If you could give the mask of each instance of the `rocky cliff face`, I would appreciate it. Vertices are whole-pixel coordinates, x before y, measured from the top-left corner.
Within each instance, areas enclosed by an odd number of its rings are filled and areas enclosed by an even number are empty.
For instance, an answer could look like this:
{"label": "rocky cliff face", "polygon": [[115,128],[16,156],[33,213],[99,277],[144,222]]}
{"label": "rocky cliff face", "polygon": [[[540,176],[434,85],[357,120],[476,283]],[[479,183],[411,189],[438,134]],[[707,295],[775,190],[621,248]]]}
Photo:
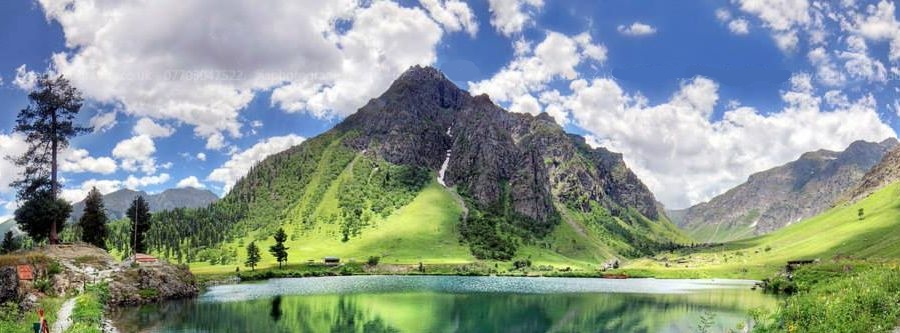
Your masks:
{"label": "rocky cliff face", "polygon": [[858,141],[852,144],[843,152],[821,150],[803,154],[797,161],[749,176],[747,182],[709,201],[670,215],[678,217],[677,223],[701,241],[718,242],[768,233],[800,220],[820,213],[829,208],[849,190],[854,188],[868,171],[879,162],[886,153],[898,144],[895,138],[878,143]]}
{"label": "rocky cliff face", "polygon": [[[104,203],[108,217],[112,220],[124,218],[127,210],[130,206],[133,200],[138,196],[142,196],[147,200],[151,212],[155,212],[165,210],[170,210],[176,208],[194,208],[205,207],[219,199],[217,195],[207,190],[191,188],[179,188],[175,189],[168,189],[160,193],[152,195],[142,191],[136,191],[124,189],[109,193],[103,196]],[[72,213],[70,217],[70,222],[78,221],[83,214],[84,206],[84,201],[73,204]]]}
{"label": "rocky cliff face", "polygon": [[381,96],[373,100],[335,128],[350,134],[345,142],[354,149],[375,155],[395,164],[421,166],[437,171],[447,162],[443,181],[480,206],[487,207],[508,202],[516,214],[532,221],[526,228],[536,231],[547,231],[557,219],[556,202],[588,210],[588,201],[596,201],[613,210],[631,207],[651,219],[661,218],[653,194],[626,166],[620,155],[602,148],[594,149],[587,146],[581,137],[568,134],[547,115],[534,116],[508,112],[495,104],[485,95],[473,97],[457,87],[435,68],[417,66],[409,69]]}
{"label": "rocky cliff face", "polygon": [[893,149],[884,156],[881,161],[870,170],[862,179],[859,184],[846,198],[855,201],[865,197],[877,190],[896,181],[900,180],[900,146]]}

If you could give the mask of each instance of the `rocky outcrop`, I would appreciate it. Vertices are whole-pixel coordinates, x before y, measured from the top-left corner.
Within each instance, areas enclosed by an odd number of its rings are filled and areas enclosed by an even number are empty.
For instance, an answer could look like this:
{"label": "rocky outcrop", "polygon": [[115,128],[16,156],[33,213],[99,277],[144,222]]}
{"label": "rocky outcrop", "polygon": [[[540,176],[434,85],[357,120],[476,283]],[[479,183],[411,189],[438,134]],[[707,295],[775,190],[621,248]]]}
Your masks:
{"label": "rocky outcrop", "polygon": [[4,267],[0,267],[0,304],[3,304],[7,302],[16,302],[20,299],[18,293],[19,281],[15,267],[9,266]]}
{"label": "rocky outcrop", "polygon": [[187,298],[196,296],[198,292],[196,280],[186,266],[176,266],[162,263],[152,265],[135,267],[122,270],[113,275],[109,286],[110,304],[117,305],[130,305],[157,302],[163,300]]}
{"label": "rocky outcrop", "polygon": [[452,142],[446,132],[453,122],[456,114],[471,102],[471,96],[446,79],[442,73],[434,68],[416,66],[407,71],[396,80],[386,92],[363,107],[335,127],[336,131],[351,133],[346,141],[348,145],[360,151],[367,150],[389,162],[396,164],[420,166],[436,170],[441,166],[446,151]]}
{"label": "rocky outcrop", "polygon": [[900,181],[900,145],[885,155],[880,162],[869,171],[862,179],[859,183],[859,185],[846,197],[852,201],[856,201],[861,199],[881,188],[895,182]]}
{"label": "rocky outcrop", "polygon": [[[816,215],[833,206],[835,202],[859,184],[869,170],[873,168],[885,154],[899,144],[895,138],[878,143],[859,141],[853,143],[843,152],[821,150],[803,154],[797,161],[749,176],[748,181],[709,201],[670,215],[680,218],[676,222],[683,228],[700,237],[700,241],[718,242],[768,233],[805,218]],[[865,176],[874,179],[880,176]]]}

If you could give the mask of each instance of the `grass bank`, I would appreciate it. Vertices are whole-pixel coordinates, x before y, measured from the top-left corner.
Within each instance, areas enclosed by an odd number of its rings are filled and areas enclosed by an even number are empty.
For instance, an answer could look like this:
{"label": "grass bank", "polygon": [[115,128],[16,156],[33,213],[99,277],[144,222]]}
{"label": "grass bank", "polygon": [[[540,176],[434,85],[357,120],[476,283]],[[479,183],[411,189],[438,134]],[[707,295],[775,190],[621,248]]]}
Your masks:
{"label": "grass bank", "polygon": [[[0,306],[0,332],[19,333],[33,333],[32,327],[33,323],[39,322],[39,317],[36,310],[23,313],[20,311],[18,305],[14,303],[7,303]],[[65,300],[58,297],[45,297],[40,300],[37,309],[45,309],[45,318],[51,323],[56,322],[56,315],[60,307]]]}
{"label": "grass bank", "polygon": [[76,297],[76,302],[71,317],[73,324],[66,333],[99,333],[103,332],[103,316],[106,303],[108,299],[108,289],[106,284],[99,284],[88,286],[83,294]]}
{"label": "grass bank", "polygon": [[756,313],[757,321],[761,323],[753,331],[762,333],[775,332],[890,332],[900,324],[900,265],[854,261],[838,261],[828,263],[804,266],[793,272],[791,280],[784,276],[778,276],[771,279],[770,284],[774,289],[793,292],[776,312],[770,314]]}

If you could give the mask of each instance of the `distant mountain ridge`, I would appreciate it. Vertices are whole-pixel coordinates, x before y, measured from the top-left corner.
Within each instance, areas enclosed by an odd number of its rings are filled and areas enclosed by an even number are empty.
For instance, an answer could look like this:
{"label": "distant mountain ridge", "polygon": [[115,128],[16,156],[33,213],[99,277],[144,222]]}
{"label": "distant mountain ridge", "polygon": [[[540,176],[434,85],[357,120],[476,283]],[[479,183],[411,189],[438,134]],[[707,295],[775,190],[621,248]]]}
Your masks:
{"label": "distant mountain ridge", "polygon": [[839,152],[820,150],[803,154],[798,160],[750,176],[748,181],[704,203],[682,210],[668,212],[674,221],[696,239],[705,242],[718,242],[751,237],[771,232],[795,222],[818,214],[833,206],[839,199],[858,186],[868,172],[881,161],[884,156],[898,145],[897,139],[891,138],[878,143],[859,141],[852,143],[846,150]]}
{"label": "distant mountain ridge", "polygon": [[0,221],[0,237],[4,237],[2,236],[8,231],[12,230],[15,236],[21,233],[18,229],[14,219],[10,219],[5,221]]}
{"label": "distant mountain ridge", "polygon": [[[133,200],[138,196],[143,196],[148,202],[151,212],[155,212],[177,208],[197,208],[204,207],[219,200],[218,196],[209,190],[192,188],[181,188],[169,189],[157,194],[149,194],[143,191],[136,191],[128,189],[122,189],[104,195],[103,200],[107,213],[108,217],[112,220],[124,218],[127,210],[130,206]],[[81,201],[74,204],[70,218],[71,222],[77,221],[83,214],[84,206],[84,202]]]}

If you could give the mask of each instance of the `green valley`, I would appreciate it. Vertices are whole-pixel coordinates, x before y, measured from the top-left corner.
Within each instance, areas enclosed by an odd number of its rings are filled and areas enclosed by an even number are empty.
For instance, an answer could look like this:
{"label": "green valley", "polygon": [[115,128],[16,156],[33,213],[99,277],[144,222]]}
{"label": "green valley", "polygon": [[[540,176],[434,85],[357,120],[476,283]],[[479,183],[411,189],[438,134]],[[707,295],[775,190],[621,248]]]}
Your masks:
{"label": "green valley", "polygon": [[[787,261],[803,259],[818,259],[824,261],[835,259],[868,259],[874,261],[897,261],[900,257],[900,183],[894,183],[855,203],[839,205],[818,216],[796,223],[765,236],[729,242],[722,245],[660,253],[652,257],[634,261],[627,266],[627,271],[637,274],[665,277],[704,277],[763,278],[783,268]],[[864,213],[862,218],[858,215],[861,209]]]}

